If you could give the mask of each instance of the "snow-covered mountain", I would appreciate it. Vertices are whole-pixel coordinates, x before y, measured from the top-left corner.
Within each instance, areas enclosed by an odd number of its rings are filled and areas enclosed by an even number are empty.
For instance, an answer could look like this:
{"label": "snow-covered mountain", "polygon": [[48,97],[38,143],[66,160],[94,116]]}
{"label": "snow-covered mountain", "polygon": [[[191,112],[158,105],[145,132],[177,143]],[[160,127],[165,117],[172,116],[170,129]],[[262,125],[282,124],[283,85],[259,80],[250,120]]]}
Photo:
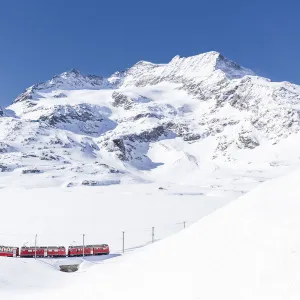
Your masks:
{"label": "snow-covered mountain", "polygon": [[38,178],[41,186],[57,185],[71,186],[80,184],[89,185],[104,185],[125,182],[173,182],[187,184],[218,184],[218,178],[230,174],[232,186],[237,181],[258,182],[293,167],[299,162],[300,112],[300,87],[288,82],[273,82],[269,79],[263,78],[227,59],[217,52],[210,52],[186,58],[176,56],[167,64],[156,64],[140,61],[128,70],[115,73],[108,78],[90,75],[86,76],[75,70],[58,75],[46,82],[33,85],[15,99],[12,105],[5,109],[0,109],[0,186],[15,184],[30,186],[37,184],[33,178]]}

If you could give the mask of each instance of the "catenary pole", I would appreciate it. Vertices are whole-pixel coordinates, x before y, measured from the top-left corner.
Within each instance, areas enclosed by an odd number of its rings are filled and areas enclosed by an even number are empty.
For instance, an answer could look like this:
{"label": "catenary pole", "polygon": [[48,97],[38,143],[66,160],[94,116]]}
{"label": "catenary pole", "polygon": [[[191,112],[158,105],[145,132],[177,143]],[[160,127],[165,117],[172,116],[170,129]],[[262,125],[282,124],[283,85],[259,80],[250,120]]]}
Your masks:
{"label": "catenary pole", "polygon": [[125,251],[125,233],[126,232],[122,231],[122,253],[126,252]]}
{"label": "catenary pole", "polygon": [[84,257],[85,243],[85,234],[83,234],[83,252],[82,256]]}
{"label": "catenary pole", "polygon": [[154,243],[155,239],[155,227],[152,227],[152,243]]}
{"label": "catenary pole", "polygon": [[37,257],[37,252],[36,254],[37,250],[37,233],[35,236],[35,260]]}

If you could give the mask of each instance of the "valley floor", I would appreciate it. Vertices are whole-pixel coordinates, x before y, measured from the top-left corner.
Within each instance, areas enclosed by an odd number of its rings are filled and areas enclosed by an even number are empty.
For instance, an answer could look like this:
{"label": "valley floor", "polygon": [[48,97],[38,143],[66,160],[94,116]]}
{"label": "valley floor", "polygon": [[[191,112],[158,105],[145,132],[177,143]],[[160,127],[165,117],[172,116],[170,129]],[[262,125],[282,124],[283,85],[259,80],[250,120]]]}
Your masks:
{"label": "valley floor", "polygon": [[[101,258],[47,259],[0,258],[0,296],[4,299],[89,299],[197,299],[264,299],[300,299],[299,218],[300,213],[298,180],[300,173],[294,172],[287,176],[266,182],[244,196],[247,184],[227,190],[221,188],[184,186],[169,184],[160,189],[158,184],[125,185],[102,187],[94,187],[31,189],[15,189],[5,188],[0,191],[1,200],[5,199],[0,212],[0,244],[23,245],[34,245],[34,235],[38,233],[38,245],[62,245],[81,244],[82,233],[86,234],[86,243],[110,243],[112,255],[105,260]],[[57,271],[62,263],[80,263],[80,270],[75,273],[64,273]],[[125,231],[125,255],[120,255],[122,242],[121,231]],[[151,227],[155,226],[155,238],[162,241],[151,244]],[[189,225],[183,231],[183,221]]]}
{"label": "valley floor", "polygon": [[168,185],[162,187],[155,184],[138,184],[101,187],[78,187],[69,189],[56,188],[34,189],[0,189],[0,199],[7,199],[2,204],[2,208],[0,212],[0,244],[20,246],[25,245],[33,245],[36,233],[39,246],[51,245],[61,245],[68,246],[73,244],[82,245],[82,234],[85,234],[85,244],[109,243],[112,253],[119,253],[122,248],[122,231],[125,231],[125,247],[127,251],[148,244],[152,239],[152,227],[155,227],[155,240],[161,239],[183,229],[184,223],[188,226],[241,195],[242,191],[231,190],[227,191],[219,188],[214,189],[203,187]]}

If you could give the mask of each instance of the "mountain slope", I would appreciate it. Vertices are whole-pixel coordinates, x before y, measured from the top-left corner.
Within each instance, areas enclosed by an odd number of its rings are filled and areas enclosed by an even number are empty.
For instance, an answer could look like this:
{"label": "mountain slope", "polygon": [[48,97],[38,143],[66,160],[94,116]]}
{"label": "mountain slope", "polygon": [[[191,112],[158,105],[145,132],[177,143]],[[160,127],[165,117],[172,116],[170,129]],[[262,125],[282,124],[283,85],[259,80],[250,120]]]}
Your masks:
{"label": "mountain slope", "polygon": [[257,182],[284,172],[299,162],[298,152],[300,147],[295,141],[299,139],[300,119],[299,109],[300,87],[287,82],[278,83],[255,75],[252,71],[239,66],[216,52],[210,52],[187,58],[175,57],[167,64],[156,64],[142,61],[127,70],[115,73],[109,78],[81,74],[77,69],[57,75],[47,82],[34,85],[18,96],[12,105],[0,112],[0,140],[3,145],[0,150],[0,185],[8,186],[12,178],[23,178],[25,187],[34,175],[43,181],[42,186],[55,185],[73,186],[85,182],[92,185],[101,185],[104,181],[121,182],[133,182],[169,181],[185,184],[206,184],[219,185],[217,172],[229,173],[233,187],[237,169],[246,180]]}
{"label": "mountain slope", "polygon": [[[126,299],[229,299],[273,299],[298,299],[300,294],[299,280],[300,254],[299,231],[299,222],[300,204],[298,200],[300,192],[298,181],[300,174],[299,170],[289,175],[266,183],[230,204],[206,217],[186,230],[180,233],[146,248],[130,256],[116,260],[115,264],[106,264],[102,266],[97,266],[84,275],[82,279],[84,283],[73,291],[74,298],[80,298],[81,293],[87,293],[91,299],[97,299],[100,295],[108,299],[117,299],[121,296]],[[98,285],[99,280],[103,283]]]}

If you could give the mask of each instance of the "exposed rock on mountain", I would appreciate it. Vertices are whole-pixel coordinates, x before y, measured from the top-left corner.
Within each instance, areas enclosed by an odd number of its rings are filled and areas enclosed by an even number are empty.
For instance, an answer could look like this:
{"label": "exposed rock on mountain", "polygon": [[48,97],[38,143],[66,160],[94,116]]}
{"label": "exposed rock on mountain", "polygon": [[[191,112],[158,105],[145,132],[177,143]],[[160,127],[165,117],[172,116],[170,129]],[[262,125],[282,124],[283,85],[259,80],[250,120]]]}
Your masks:
{"label": "exposed rock on mountain", "polygon": [[132,108],[133,103],[132,99],[127,96],[117,92],[113,92],[112,96],[113,100],[112,106],[113,105],[115,107],[122,107],[126,110],[128,110]]}
{"label": "exposed rock on mountain", "polygon": [[202,174],[223,170],[226,163],[226,170],[234,170],[239,166],[252,166],[265,172],[272,166],[288,165],[297,161],[300,146],[295,142],[300,136],[300,87],[287,82],[273,82],[269,79],[263,78],[227,59],[217,52],[210,52],[186,58],[176,56],[167,64],[157,64],[141,61],[127,70],[115,73],[108,78],[90,75],[82,75],[78,70],[72,70],[53,77],[51,80],[31,86],[23,93],[6,109],[0,109],[0,160],[1,170],[9,170],[21,175],[24,170],[41,170],[39,176],[50,174],[55,177],[55,184],[72,185],[97,185],[102,182],[139,181],[151,181],[156,179],[181,181],[188,180],[197,183]]}

